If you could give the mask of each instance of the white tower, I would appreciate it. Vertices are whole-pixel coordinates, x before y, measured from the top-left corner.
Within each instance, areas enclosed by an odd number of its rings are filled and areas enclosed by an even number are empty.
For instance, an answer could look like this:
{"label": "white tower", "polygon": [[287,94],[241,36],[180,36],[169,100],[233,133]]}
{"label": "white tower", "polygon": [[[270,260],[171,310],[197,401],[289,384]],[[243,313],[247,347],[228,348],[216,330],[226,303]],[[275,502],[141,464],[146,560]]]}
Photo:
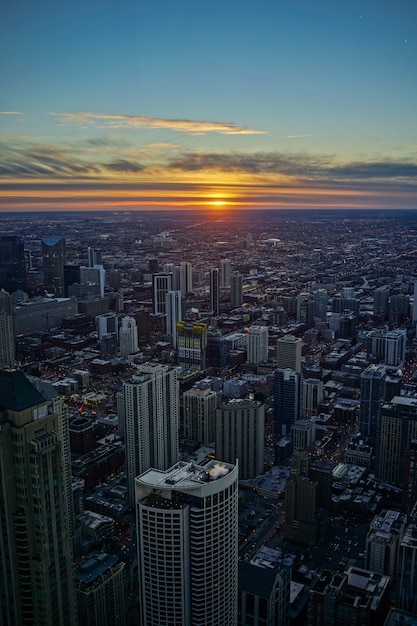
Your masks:
{"label": "white tower", "polygon": [[250,363],[261,363],[267,360],[268,356],[268,328],[265,326],[254,325],[249,328],[248,337],[248,348],[247,361]]}
{"label": "white tower", "polygon": [[123,385],[123,389],[118,399],[122,419],[124,423],[127,469],[128,495],[132,502],[134,498],[134,478],[150,468],[155,468],[164,470],[171,466],[178,460],[179,440],[179,387],[177,379],[176,369],[155,363],[148,363],[138,367],[136,373]]}
{"label": "white tower", "polygon": [[178,322],[182,321],[184,317],[184,301],[182,296],[182,292],[179,290],[177,291],[168,291],[166,295],[166,330],[167,334],[170,338],[171,344],[173,348],[177,348],[177,330],[176,326]]}
{"label": "white tower", "polygon": [[193,463],[179,462],[167,471],[149,470],[135,480],[137,523],[139,581],[139,591],[143,626],[170,626],[177,624],[184,626],[237,626],[238,562],[238,466],[212,460],[207,466],[198,466]]}
{"label": "white tower", "polygon": [[121,358],[127,360],[130,354],[134,354],[138,352],[138,332],[136,323],[135,319],[129,316],[127,316],[122,319],[122,324],[119,332],[120,346],[120,352]]}

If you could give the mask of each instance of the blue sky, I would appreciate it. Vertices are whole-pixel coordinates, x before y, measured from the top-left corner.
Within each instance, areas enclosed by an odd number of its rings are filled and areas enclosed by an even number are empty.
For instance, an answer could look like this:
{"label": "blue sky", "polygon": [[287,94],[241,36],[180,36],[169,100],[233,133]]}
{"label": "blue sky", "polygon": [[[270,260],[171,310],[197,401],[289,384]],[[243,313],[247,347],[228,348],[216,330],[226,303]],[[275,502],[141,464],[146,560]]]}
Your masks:
{"label": "blue sky", "polygon": [[413,0],[390,1],[322,0],[199,1],[143,0],[88,0],[65,3],[54,1],[4,0],[0,18],[0,210],[52,208],[112,208],[300,206],[417,208],[417,3]]}

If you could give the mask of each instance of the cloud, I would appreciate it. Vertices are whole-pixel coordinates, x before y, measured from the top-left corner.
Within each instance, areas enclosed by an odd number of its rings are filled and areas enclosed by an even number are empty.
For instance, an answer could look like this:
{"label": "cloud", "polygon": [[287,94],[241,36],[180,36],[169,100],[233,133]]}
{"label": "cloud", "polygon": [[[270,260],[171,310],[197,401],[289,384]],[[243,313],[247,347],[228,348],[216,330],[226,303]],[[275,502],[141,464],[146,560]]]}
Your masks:
{"label": "cloud", "polygon": [[163,129],[193,135],[199,135],[211,132],[229,135],[240,135],[265,134],[265,131],[260,131],[251,129],[232,123],[179,119],[160,118],[154,117],[137,115],[105,114],[83,112],[75,113],[62,113],[50,112],[49,114],[57,118],[60,126],[71,124],[77,125],[83,127],[95,126],[101,124],[107,127],[118,129]]}
{"label": "cloud", "polygon": [[16,111],[0,111],[0,115],[24,115],[24,113]]}
{"label": "cloud", "polygon": [[105,164],[105,168],[118,172],[125,172],[136,173],[144,170],[147,167],[135,162],[130,161],[123,159],[121,159],[114,162]]}

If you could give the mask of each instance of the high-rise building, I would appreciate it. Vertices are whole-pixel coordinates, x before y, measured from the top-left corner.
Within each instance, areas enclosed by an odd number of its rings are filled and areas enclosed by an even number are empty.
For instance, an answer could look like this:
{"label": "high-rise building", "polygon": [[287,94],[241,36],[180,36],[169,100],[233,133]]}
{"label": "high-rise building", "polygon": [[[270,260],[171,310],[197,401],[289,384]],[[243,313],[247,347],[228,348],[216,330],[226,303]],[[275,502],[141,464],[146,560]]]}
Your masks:
{"label": "high-rise building", "polygon": [[301,372],[302,338],[297,338],[292,335],[285,335],[278,339],[276,345],[276,350],[275,354],[277,362],[277,366],[281,369],[289,368],[300,374]]}
{"label": "high-rise building", "polygon": [[25,254],[23,241],[20,236],[8,235],[0,235],[0,289],[3,289],[11,294],[18,290],[27,291]]}
{"label": "high-rise building", "polygon": [[412,318],[413,326],[416,326],[417,322],[417,279],[414,283],[413,303],[412,308]]}
{"label": "high-rise building", "polygon": [[0,602],[3,624],[50,626],[60,625],[71,626],[77,623],[73,586],[71,544],[68,530],[62,473],[62,461],[59,416],[48,408],[48,403],[43,396],[20,371],[0,371],[0,518],[2,522],[2,539],[0,543]]}
{"label": "high-rise building", "polygon": [[166,295],[166,331],[173,348],[177,348],[177,323],[182,321],[184,318],[185,309],[183,296],[181,290],[175,291],[168,291]]}
{"label": "high-rise building", "polygon": [[231,263],[230,259],[225,259],[221,261],[221,266],[220,271],[221,269],[220,286],[223,288],[229,288],[231,285]]}
{"label": "high-rise building", "polygon": [[319,289],[313,292],[314,310],[314,318],[316,318],[322,322],[326,322],[328,301],[328,295],[326,289]]}
{"label": "high-rise building", "polygon": [[64,239],[56,237],[50,237],[41,239],[41,245],[43,261],[44,284],[44,288],[47,292],[57,296],[62,296],[64,293],[64,266],[66,263],[66,243]]}
{"label": "high-rise building", "polygon": [[89,246],[87,250],[88,256],[88,265],[90,268],[94,268],[98,265],[102,265],[102,256],[101,249],[90,247]]}
{"label": "high-rise building", "polygon": [[139,579],[139,593],[143,626],[172,626],[177,623],[183,626],[237,626],[238,560],[238,466],[213,460],[205,466],[199,466],[193,463],[180,462],[165,471],[151,469],[136,479],[136,499]]}
{"label": "high-rise building", "polygon": [[388,314],[389,306],[389,302],[390,292],[389,288],[386,284],[385,286],[375,289],[374,294],[373,311],[373,315],[377,317],[383,317]]}
{"label": "high-rise building", "polygon": [[402,511],[410,515],[417,501],[417,439],[411,439],[405,452],[404,469],[404,477],[402,493]]}
{"label": "high-rise building", "polygon": [[180,273],[179,280],[179,289],[184,297],[186,294],[191,293],[193,289],[192,272],[192,263],[184,261],[180,263],[179,269]]}
{"label": "high-rise building", "polygon": [[230,463],[234,458],[239,460],[239,474],[241,479],[252,479],[264,472],[264,440],[265,418],[265,406],[262,402],[248,399],[239,399],[235,398],[221,404],[216,410],[215,446],[216,456]]}
{"label": "high-rise building", "polygon": [[413,615],[417,615],[417,517],[417,502],[412,511],[403,535],[400,541],[398,558],[397,575],[397,584],[396,605],[401,609],[408,612]]}
{"label": "high-rise building", "polygon": [[379,414],[375,450],[375,467],[377,478],[399,487],[403,487],[405,474],[405,457],[411,441],[417,439],[417,406],[414,398],[402,396],[395,396],[390,402],[382,403]]}
{"label": "high-rise building", "polygon": [[284,369],[276,369],[274,376],[274,431],[276,439],[284,435],[288,435],[293,424],[301,418],[302,398],[302,384],[301,375],[290,368]]}
{"label": "high-rise building", "polygon": [[388,510],[383,510],[380,514],[376,515],[371,522],[366,539],[366,546],[365,565],[366,569],[395,578],[397,567],[397,559],[399,550],[399,546],[404,534],[406,526],[406,516],[396,511]]}
{"label": "high-rise building", "polygon": [[138,352],[138,331],[136,322],[134,318],[129,316],[122,317],[122,323],[119,331],[120,349],[121,358],[128,360],[130,354],[134,354]]}
{"label": "high-rise building", "polygon": [[123,384],[118,403],[119,417],[125,437],[128,490],[128,496],[132,502],[134,498],[134,482],[135,478],[150,468],[165,470],[170,467],[178,460],[179,442],[179,388],[177,378],[176,369],[156,363],[148,363],[139,366],[133,376]]}
{"label": "high-rise building", "polygon": [[407,333],[405,329],[399,329],[395,330],[389,331],[386,334],[385,349],[385,359],[384,361],[387,366],[402,367],[404,363],[406,354]]}
{"label": "high-rise building", "polygon": [[377,365],[371,364],[362,372],[360,380],[360,399],[359,430],[363,437],[376,437],[377,423],[378,414],[381,403],[384,399],[385,395],[385,387],[386,367],[383,365]]}
{"label": "high-rise building", "polygon": [[206,366],[207,330],[207,325],[190,322],[177,322],[176,328],[177,342],[177,357],[178,365],[187,369],[198,370],[204,370]]}
{"label": "high-rise building", "polygon": [[114,334],[118,340],[119,335],[118,316],[114,313],[109,313],[111,312],[96,316],[96,324],[99,342],[105,336],[110,334]]}
{"label": "high-rise building", "polygon": [[12,299],[9,293],[3,290],[0,290],[0,369],[13,367],[15,360],[15,340],[13,322],[13,314]]}
{"label": "high-rise building", "polygon": [[210,380],[203,380],[195,383],[192,388],[184,392],[183,396],[184,410],[184,435],[186,438],[206,444],[213,443],[215,439],[215,419],[218,400],[218,393],[212,389]]}
{"label": "high-rise building", "polygon": [[247,360],[249,363],[258,364],[264,362],[268,359],[268,345],[269,335],[267,326],[254,325],[249,328],[248,335],[248,343]]}
{"label": "high-rise building", "polygon": [[78,562],[74,572],[75,585],[78,613],[78,626],[126,626],[126,593],[127,583],[126,564],[113,555],[107,554],[102,551],[95,551],[82,559]]}
{"label": "high-rise building", "polygon": [[166,314],[166,294],[173,289],[172,282],[173,284],[173,277],[172,273],[161,272],[152,275],[152,290],[153,312],[155,314]]}
{"label": "high-rise building", "polygon": [[220,312],[220,288],[219,271],[216,267],[210,270],[210,310],[214,317],[219,316]]}
{"label": "high-rise building", "polygon": [[240,561],[239,566],[239,603],[238,626],[245,626],[249,624],[256,626],[288,626],[290,622],[290,590],[291,586],[290,569],[284,565],[275,565],[273,568],[269,562],[266,566]]}
{"label": "high-rise building", "polygon": [[305,417],[309,417],[316,416],[320,405],[323,400],[324,395],[323,388],[323,383],[321,380],[309,378],[305,380],[303,377],[302,383],[303,387],[302,398],[302,415]]}
{"label": "high-rise building", "polygon": [[231,307],[236,308],[241,306],[243,302],[243,277],[241,273],[237,272],[232,272],[230,282],[231,282],[230,289],[231,287],[230,295]]}

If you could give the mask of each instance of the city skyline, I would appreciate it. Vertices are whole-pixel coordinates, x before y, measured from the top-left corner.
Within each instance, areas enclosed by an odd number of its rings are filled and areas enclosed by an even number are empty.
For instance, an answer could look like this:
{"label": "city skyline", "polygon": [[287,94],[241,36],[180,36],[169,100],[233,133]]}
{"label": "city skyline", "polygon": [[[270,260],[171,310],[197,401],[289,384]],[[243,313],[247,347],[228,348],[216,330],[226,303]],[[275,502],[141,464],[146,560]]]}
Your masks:
{"label": "city skyline", "polygon": [[136,3],[129,0],[116,7],[92,1],[86,5],[77,0],[65,8],[47,0],[40,6],[10,4],[4,9],[1,30],[2,54],[0,112],[0,211],[107,209],[232,208],[417,208],[417,131],[415,126],[417,41],[415,37],[417,6],[409,0],[397,6],[389,2],[307,2],[218,3]]}

